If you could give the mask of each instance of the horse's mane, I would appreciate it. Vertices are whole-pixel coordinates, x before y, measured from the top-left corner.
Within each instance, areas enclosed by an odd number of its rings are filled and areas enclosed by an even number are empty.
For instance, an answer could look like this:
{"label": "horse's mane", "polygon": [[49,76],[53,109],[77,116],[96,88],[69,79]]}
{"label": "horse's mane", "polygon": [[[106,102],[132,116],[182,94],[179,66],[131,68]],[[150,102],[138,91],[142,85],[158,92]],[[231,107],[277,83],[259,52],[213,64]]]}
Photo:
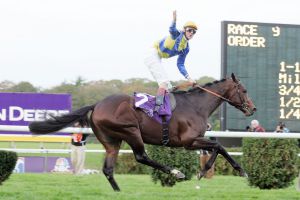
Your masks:
{"label": "horse's mane", "polygon": [[[195,86],[191,88],[188,90],[178,90],[172,91],[172,93],[177,94],[190,93],[198,90],[202,90],[198,87],[197,86],[196,84]],[[224,82],[228,79],[224,78],[220,80],[216,80],[212,82],[206,83],[207,84],[200,86],[205,88],[207,87],[210,87],[221,82]]]}

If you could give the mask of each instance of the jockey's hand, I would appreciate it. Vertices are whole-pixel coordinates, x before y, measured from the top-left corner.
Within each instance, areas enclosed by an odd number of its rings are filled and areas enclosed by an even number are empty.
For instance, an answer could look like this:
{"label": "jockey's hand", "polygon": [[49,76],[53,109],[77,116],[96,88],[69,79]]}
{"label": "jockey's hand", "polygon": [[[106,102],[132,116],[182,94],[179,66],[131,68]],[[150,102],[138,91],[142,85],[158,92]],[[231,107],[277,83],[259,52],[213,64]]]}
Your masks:
{"label": "jockey's hand", "polygon": [[193,86],[197,84],[196,81],[189,77],[187,78],[189,79],[187,79],[189,83]]}
{"label": "jockey's hand", "polygon": [[177,17],[177,13],[175,9],[173,12],[173,21],[176,22]]}

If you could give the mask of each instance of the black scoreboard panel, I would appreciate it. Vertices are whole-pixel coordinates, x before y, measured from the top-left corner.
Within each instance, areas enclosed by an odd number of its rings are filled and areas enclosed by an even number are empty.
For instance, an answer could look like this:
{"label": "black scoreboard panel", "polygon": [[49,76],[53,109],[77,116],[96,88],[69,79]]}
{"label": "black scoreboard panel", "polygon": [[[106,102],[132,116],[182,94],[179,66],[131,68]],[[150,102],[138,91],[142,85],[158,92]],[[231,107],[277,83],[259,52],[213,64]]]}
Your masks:
{"label": "black scoreboard panel", "polygon": [[283,121],[292,132],[300,132],[300,26],[296,25],[247,22],[225,21],[222,24],[222,77],[229,77],[232,72],[236,74],[248,90],[249,95],[252,99],[258,110],[252,117],[245,117],[244,114],[228,104],[224,104],[222,108],[221,126],[223,130],[245,130],[245,127],[250,124],[252,119],[257,119],[264,128],[268,131],[274,131],[278,122]]}

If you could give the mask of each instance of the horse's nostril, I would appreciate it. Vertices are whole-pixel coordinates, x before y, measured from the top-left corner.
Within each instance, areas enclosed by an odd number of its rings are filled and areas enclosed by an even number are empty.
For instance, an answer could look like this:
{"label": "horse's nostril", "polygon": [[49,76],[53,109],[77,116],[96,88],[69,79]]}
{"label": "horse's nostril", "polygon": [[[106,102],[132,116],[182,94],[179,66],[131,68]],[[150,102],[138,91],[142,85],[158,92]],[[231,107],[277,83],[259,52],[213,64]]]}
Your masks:
{"label": "horse's nostril", "polygon": [[256,106],[255,108],[254,106],[253,111],[256,112],[257,110]]}

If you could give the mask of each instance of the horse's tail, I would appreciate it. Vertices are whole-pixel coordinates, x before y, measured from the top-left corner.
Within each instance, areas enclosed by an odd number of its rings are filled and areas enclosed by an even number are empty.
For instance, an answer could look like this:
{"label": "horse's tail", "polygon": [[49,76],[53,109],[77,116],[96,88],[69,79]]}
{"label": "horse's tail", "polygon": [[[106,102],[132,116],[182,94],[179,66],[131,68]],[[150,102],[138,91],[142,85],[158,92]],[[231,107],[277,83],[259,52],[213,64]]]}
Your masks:
{"label": "horse's tail", "polygon": [[44,121],[36,122],[32,122],[29,126],[30,131],[35,134],[45,134],[55,132],[67,127],[71,125],[76,122],[80,122],[82,124],[88,124],[88,120],[89,121],[87,116],[88,112],[94,109],[95,105],[89,105],[91,106],[86,106],[67,114],[60,116],[52,116],[52,118]]}

